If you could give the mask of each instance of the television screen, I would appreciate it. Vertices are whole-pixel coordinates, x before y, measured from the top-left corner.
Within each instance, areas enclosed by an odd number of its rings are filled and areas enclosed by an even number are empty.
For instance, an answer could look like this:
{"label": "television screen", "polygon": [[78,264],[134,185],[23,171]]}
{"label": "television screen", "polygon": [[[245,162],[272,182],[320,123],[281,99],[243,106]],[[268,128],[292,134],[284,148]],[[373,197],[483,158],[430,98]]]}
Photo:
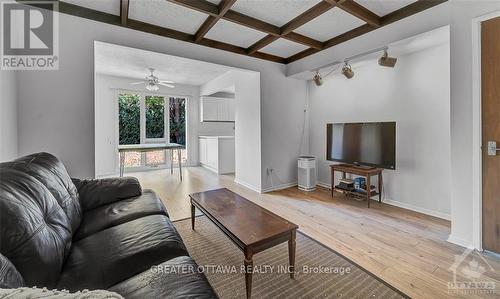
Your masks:
{"label": "television screen", "polygon": [[396,169],[396,122],[375,122],[373,123],[343,123],[327,124],[327,160],[341,162],[358,165],[378,167],[389,169]]}

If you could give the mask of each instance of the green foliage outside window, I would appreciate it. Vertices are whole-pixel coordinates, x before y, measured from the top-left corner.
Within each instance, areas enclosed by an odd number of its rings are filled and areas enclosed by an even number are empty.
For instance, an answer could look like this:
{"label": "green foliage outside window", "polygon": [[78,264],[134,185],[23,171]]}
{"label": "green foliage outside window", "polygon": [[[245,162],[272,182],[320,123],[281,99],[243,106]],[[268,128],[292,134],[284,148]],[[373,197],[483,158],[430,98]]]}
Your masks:
{"label": "green foliage outside window", "polygon": [[[119,94],[119,144],[140,144],[140,97],[136,94]],[[161,96],[145,96],[146,109],[145,113],[146,119],[146,138],[164,138],[165,134],[165,106],[164,104],[165,98]],[[186,99],[182,98],[177,98],[171,97],[169,100],[169,142],[186,146]]]}
{"label": "green foliage outside window", "polygon": [[140,144],[140,97],[136,94],[119,94],[119,144]]}
{"label": "green foliage outside window", "polygon": [[145,100],[146,106],[146,138],[164,138],[165,124],[164,98],[160,96],[146,96]]}
{"label": "green foliage outside window", "polygon": [[186,146],[186,100],[183,98],[170,98],[169,103],[169,110],[170,124],[169,122],[170,130],[170,142],[180,144]]}

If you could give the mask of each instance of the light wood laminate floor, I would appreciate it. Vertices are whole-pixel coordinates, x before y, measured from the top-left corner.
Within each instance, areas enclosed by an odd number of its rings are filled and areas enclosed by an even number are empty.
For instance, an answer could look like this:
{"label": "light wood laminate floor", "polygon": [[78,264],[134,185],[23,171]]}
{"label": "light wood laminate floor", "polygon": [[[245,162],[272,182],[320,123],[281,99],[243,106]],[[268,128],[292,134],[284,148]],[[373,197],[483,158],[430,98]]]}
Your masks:
{"label": "light wood laminate floor", "polygon": [[180,183],[177,169],[172,176],[168,170],[159,170],[125,174],[137,177],[145,188],[153,189],[158,193],[166,205],[173,220],[188,218],[190,214],[189,193],[225,187],[299,225],[299,230],[329,247],[376,275],[413,298],[445,298],[449,297],[462,298],[500,298],[500,262],[497,258],[486,255],[476,256],[477,267],[469,256],[460,264],[457,273],[457,281],[473,281],[466,276],[472,270],[483,274],[475,280],[494,283],[496,288],[492,292],[466,291],[448,292],[448,282],[453,282],[454,276],[450,268],[464,252],[465,248],[446,242],[450,229],[451,222],[385,204],[379,204],[374,201],[370,209],[366,208],[366,202],[360,202],[339,194],[331,198],[329,189],[321,188],[313,192],[303,192],[294,187],[266,194],[259,194],[235,183],[233,176],[225,175],[219,176],[201,167],[182,168],[184,181]]}

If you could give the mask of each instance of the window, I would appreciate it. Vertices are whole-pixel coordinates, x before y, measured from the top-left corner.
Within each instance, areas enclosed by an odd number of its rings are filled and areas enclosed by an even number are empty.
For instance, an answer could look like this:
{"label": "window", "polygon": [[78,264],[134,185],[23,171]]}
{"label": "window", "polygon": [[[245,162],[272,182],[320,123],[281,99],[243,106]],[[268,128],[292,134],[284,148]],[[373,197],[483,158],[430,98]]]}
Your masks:
{"label": "window", "polygon": [[145,105],[146,127],[146,139],[165,139],[165,101],[164,97],[158,96],[145,96]]}
{"label": "window", "polygon": [[140,144],[140,99],[139,95],[135,94],[119,94],[119,144]]}
{"label": "window", "polygon": [[[169,100],[169,129],[170,127],[169,142],[174,143],[180,144],[186,146],[186,98],[170,97]],[[187,153],[185,149],[181,153],[181,159],[182,163],[187,163]],[[174,163],[177,163],[178,157],[174,154]]]}
{"label": "window", "polygon": [[[167,142],[180,144],[186,146],[186,111],[187,99],[184,97],[180,97],[156,95],[151,95],[139,93],[120,93],[118,96],[119,110],[119,144],[163,143]],[[164,150],[151,152],[129,152],[125,153],[125,168],[134,168],[165,167],[170,166],[170,156]],[[182,163],[187,163],[187,152],[184,148],[181,152],[181,159]],[[177,164],[178,158],[177,154],[173,154],[173,163]]]}

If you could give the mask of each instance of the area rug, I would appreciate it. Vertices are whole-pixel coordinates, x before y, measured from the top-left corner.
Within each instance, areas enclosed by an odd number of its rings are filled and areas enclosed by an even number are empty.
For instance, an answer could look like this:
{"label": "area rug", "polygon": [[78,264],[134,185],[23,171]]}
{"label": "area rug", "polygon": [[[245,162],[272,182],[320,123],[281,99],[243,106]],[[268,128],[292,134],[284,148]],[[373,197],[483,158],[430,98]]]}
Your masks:
{"label": "area rug", "polygon": [[[298,231],[296,243],[296,265],[295,278],[291,279],[288,271],[288,245],[284,243],[254,255],[253,259],[254,267],[252,294],[252,298],[406,298],[406,296],[380,279],[341,256],[335,252]],[[199,271],[203,271],[220,298],[246,298],[244,273],[242,268],[243,264],[243,253],[205,216],[196,217],[195,231],[191,230],[191,223],[190,219],[179,220],[174,222],[190,253],[199,266]]]}

